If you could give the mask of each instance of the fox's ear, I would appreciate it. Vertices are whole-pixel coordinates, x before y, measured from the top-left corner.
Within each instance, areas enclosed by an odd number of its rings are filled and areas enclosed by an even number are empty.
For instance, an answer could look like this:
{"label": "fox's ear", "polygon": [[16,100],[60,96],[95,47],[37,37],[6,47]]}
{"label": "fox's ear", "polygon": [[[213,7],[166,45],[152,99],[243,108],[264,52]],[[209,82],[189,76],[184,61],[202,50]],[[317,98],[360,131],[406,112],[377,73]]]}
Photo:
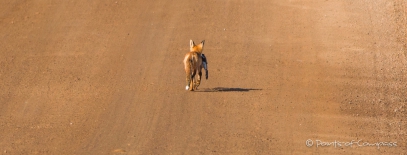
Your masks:
{"label": "fox's ear", "polygon": [[190,48],[194,47],[195,45],[195,44],[191,39],[190,41]]}
{"label": "fox's ear", "polygon": [[199,44],[201,45],[198,45],[202,50],[204,45],[205,40],[204,40]]}

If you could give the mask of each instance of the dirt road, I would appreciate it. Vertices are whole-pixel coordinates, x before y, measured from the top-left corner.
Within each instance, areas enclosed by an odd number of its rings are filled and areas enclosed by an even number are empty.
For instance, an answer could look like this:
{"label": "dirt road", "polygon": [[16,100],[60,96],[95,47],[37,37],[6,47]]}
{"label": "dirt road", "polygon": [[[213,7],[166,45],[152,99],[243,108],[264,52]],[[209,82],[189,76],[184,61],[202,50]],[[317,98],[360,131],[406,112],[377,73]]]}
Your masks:
{"label": "dirt road", "polygon": [[[135,1],[125,0],[91,1],[51,1],[43,0],[33,1],[0,1],[0,153],[5,154],[353,154],[407,154],[406,131],[407,126],[406,67],[407,46],[406,42],[407,2],[400,0],[340,0],[297,0],[215,1]],[[203,81],[198,92],[185,91],[185,77],[182,61],[189,48],[189,39],[199,42],[206,39],[204,51],[209,63],[209,79]]]}

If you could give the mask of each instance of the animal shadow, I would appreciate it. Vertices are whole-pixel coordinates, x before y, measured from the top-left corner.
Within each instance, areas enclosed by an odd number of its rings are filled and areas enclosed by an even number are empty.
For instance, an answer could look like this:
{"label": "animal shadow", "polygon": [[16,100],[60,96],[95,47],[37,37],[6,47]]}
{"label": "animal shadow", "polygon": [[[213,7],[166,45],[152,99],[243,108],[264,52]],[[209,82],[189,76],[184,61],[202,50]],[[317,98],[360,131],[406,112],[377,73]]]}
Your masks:
{"label": "animal shadow", "polygon": [[203,88],[196,92],[245,92],[258,90],[262,90],[262,89],[246,88],[234,88],[220,87],[217,87],[213,88]]}

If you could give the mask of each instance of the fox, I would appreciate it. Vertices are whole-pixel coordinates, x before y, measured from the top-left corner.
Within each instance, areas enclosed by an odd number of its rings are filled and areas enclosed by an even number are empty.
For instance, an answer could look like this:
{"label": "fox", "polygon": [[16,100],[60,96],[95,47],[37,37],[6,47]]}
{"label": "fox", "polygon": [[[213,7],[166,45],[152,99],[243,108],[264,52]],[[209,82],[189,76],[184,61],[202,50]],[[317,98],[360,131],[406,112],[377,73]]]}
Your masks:
{"label": "fox", "polygon": [[205,41],[204,39],[200,44],[196,45],[195,44],[193,40],[190,40],[190,52],[186,53],[186,54],[183,61],[185,69],[186,75],[186,88],[184,89],[191,91],[197,90],[198,86],[200,85],[202,73],[203,64],[202,53]]}

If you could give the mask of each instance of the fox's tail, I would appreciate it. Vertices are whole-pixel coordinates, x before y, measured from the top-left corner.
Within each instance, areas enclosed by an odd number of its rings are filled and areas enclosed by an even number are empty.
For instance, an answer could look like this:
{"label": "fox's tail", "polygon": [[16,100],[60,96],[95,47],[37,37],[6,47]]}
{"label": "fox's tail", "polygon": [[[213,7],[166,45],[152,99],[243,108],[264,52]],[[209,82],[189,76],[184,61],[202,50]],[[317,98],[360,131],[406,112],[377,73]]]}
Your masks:
{"label": "fox's tail", "polygon": [[186,90],[189,90],[191,86],[192,88],[193,72],[193,64],[194,66],[193,58],[191,55],[187,56],[186,56],[184,60],[185,69],[186,73]]}

